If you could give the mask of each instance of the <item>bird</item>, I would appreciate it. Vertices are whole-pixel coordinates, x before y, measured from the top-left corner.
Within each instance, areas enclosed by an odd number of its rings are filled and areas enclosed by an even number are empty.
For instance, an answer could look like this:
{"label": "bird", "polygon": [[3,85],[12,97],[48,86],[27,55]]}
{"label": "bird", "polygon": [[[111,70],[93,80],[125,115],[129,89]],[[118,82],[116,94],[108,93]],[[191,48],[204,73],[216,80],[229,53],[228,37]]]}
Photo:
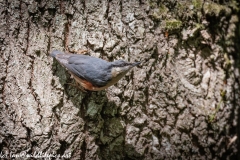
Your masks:
{"label": "bird", "polygon": [[100,91],[105,89],[113,85],[119,81],[120,79],[126,75],[126,73],[134,67],[139,65],[142,62],[135,62],[133,63],[127,62],[123,60],[118,60],[111,62],[106,61],[100,58],[98,58],[91,56],[81,54],[77,54],[65,53],[57,50],[53,50],[50,55],[51,56],[57,60],[60,64],[66,68],[75,80],[84,90],[91,91]]}

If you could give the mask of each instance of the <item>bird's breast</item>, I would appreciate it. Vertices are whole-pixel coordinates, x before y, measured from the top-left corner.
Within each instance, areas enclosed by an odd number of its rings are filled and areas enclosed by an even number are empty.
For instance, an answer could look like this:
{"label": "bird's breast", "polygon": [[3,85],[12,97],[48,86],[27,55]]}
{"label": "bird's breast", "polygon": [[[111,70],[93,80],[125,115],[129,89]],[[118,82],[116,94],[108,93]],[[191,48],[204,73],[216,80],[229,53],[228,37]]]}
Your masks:
{"label": "bird's breast", "polygon": [[73,74],[71,74],[78,84],[79,84],[85,89],[91,91],[98,91],[106,89],[108,86],[108,85],[101,87],[97,87],[95,86],[90,82],[84,79],[80,78],[77,76]]}

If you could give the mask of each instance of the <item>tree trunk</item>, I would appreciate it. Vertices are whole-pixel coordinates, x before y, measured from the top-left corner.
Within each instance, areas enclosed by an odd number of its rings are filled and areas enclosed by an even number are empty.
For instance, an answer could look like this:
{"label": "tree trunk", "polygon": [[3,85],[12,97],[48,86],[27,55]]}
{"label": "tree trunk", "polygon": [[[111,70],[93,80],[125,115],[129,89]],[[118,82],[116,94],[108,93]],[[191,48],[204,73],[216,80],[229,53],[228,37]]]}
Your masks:
{"label": "tree trunk", "polygon": [[[173,159],[240,159],[240,129],[240,92],[240,80],[239,76],[240,62],[240,46],[239,4],[238,0],[223,1],[197,0],[167,1],[147,0],[116,1],[72,0],[68,1],[60,0],[2,0],[0,4],[0,49],[1,53],[0,66],[0,127],[0,159],[11,159],[16,156],[23,157],[61,159],[63,155],[66,158],[88,160],[99,159],[103,160],[140,159],[148,160]],[[48,55],[55,49],[68,52],[80,49],[87,49],[90,55],[110,61],[118,59],[124,59],[131,62],[142,61],[140,67],[136,67],[115,85],[104,91],[96,92],[84,92],[69,84],[74,82],[67,71]]]}

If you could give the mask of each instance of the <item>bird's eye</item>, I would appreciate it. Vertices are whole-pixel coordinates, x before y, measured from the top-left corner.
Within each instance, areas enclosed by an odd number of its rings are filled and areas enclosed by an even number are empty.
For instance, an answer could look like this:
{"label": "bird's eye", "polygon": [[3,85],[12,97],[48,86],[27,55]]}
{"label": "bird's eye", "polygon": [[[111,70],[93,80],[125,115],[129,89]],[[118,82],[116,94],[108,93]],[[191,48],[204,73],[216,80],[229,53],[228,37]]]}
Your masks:
{"label": "bird's eye", "polygon": [[128,66],[128,63],[123,63],[121,66],[123,67]]}
{"label": "bird's eye", "polygon": [[122,60],[119,60],[118,63],[111,65],[114,67],[124,67],[129,65],[131,63],[128,63]]}

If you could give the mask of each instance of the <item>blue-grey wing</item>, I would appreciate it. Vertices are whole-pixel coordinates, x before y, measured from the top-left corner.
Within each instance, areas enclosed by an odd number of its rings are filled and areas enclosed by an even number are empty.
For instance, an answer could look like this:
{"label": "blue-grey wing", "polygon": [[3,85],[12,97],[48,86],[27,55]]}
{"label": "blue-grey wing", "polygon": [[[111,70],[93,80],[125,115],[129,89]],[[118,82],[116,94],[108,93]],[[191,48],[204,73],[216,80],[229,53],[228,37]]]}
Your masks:
{"label": "blue-grey wing", "polygon": [[90,82],[95,86],[100,87],[107,85],[108,81],[111,80],[111,70],[110,65],[107,61],[97,58],[89,56],[84,55],[70,54],[66,54],[62,55],[58,55],[56,58],[59,62],[65,66],[68,70],[77,76]]}

